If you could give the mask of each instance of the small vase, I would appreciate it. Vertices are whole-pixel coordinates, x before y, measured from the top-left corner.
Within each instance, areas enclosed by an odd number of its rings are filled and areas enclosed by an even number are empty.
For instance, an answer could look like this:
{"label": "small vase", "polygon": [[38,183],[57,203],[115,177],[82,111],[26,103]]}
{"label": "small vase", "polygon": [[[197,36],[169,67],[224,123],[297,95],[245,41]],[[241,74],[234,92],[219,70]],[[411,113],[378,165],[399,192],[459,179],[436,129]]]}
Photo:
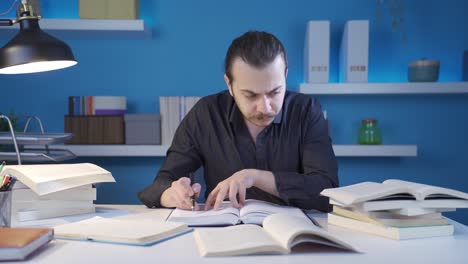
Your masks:
{"label": "small vase", "polygon": [[362,125],[359,131],[359,138],[358,140],[359,144],[370,145],[377,145],[382,143],[382,136],[380,128],[377,127],[377,121],[376,119],[368,118],[370,119],[366,119],[362,120]]}

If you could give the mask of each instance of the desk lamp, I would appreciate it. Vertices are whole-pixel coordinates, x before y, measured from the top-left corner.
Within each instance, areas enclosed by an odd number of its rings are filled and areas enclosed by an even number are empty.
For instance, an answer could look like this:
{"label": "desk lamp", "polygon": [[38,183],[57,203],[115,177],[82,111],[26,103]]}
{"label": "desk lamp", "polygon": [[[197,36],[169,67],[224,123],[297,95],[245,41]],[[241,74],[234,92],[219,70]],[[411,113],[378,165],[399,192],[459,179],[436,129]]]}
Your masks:
{"label": "desk lamp", "polygon": [[77,63],[69,46],[64,42],[46,33],[40,29],[38,21],[41,17],[29,2],[29,0],[21,0],[21,4],[17,6],[17,16],[15,20],[9,19],[0,19],[0,26],[11,26],[17,23],[21,24],[19,33],[2,48],[0,50],[0,74],[16,74],[40,72],[60,69],[72,66]]}

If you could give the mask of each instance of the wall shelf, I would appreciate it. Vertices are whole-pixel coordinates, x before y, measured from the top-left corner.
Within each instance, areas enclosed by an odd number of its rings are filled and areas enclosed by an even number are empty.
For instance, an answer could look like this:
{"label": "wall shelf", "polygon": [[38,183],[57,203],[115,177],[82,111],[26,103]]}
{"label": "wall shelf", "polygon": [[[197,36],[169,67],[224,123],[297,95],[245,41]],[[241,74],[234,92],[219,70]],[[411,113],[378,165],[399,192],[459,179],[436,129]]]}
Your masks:
{"label": "wall shelf", "polygon": [[301,84],[299,90],[301,93],[317,95],[348,95],[393,94],[468,94],[468,82],[442,82],[412,83],[406,82],[408,83],[339,83],[307,84]]}
{"label": "wall shelf", "polygon": [[[164,157],[169,146],[153,145],[48,145],[52,149],[65,149],[72,152],[79,157]],[[417,157],[417,146],[413,145],[334,145],[333,147],[337,157]],[[39,147],[32,145],[25,148],[34,149]]]}
{"label": "wall shelf", "polygon": [[[113,35],[123,37],[129,36],[142,37],[151,37],[151,30],[148,29],[143,20],[109,20],[87,19],[41,19],[39,22],[40,27],[45,31],[50,33],[70,36],[71,34],[76,35],[78,32],[80,35],[101,36],[103,33],[106,37],[109,35]],[[5,32],[12,33],[18,32],[19,28],[18,24],[8,27],[0,27],[0,32]]]}

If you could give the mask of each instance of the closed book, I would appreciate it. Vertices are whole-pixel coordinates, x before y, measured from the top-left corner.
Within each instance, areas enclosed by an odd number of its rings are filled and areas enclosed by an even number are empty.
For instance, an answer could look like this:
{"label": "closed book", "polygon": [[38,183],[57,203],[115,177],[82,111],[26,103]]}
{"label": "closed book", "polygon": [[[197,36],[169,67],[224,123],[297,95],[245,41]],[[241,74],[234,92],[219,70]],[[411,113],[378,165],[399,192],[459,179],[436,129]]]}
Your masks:
{"label": "closed book", "polygon": [[45,228],[0,228],[0,261],[24,260],[32,253],[36,251],[45,245],[53,239],[54,234],[53,229]]}
{"label": "closed book", "polygon": [[59,217],[75,215],[95,213],[95,205],[91,204],[86,207],[82,207],[72,208],[74,207],[66,208],[60,208],[38,209],[32,209],[30,210],[26,209],[14,211],[12,215],[15,221],[21,222],[26,221],[30,221],[44,219]]}
{"label": "closed book", "polygon": [[92,106],[93,110],[92,111],[94,115],[122,115],[126,113],[127,108],[126,101],[126,97],[124,96],[93,96],[92,101]]}
{"label": "closed book", "polygon": [[[97,193],[96,188],[93,188],[92,185],[85,185],[84,187],[80,187],[72,188],[65,190],[51,193],[43,195],[39,195],[27,187],[23,189],[12,189],[12,203],[15,203],[17,201],[27,201],[50,200],[76,201],[97,200]],[[16,186],[19,182],[16,182],[15,185]]]}
{"label": "closed book", "polygon": [[307,25],[307,29],[305,41],[304,56],[305,83],[328,83],[329,79],[330,44],[330,21],[309,21]]}
{"label": "closed book", "polygon": [[334,225],[344,227],[353,230],[373,234],[384,237],[396,240],[402,240],[409,239],[433,237],[444,236],[448,236],[453,235],[454,229],[453,225],[420,226],[416,227],[388,227],[376,224],[361,221],[349,218],[332,213],[328,213],[328,223]]}
{"label": "closed book", "polygon": [[368,82],[368,65],[369,43],[369,20],[351,20],[346,22],[342,38],[339,57],[339,63],[340,67],[339,72],[339,78],[340,82],[364,83]]}
{"label": "closed book", "polygon": [[54,227],[56,238],[61,239],[79,240],[120,244],[140,246],[146,246],[192,231],[184,223],[167,223],[163,221],[148,220],[142,219],[134,219],[130,220],[95,217],[89,219],[73,223],[64,224]]}

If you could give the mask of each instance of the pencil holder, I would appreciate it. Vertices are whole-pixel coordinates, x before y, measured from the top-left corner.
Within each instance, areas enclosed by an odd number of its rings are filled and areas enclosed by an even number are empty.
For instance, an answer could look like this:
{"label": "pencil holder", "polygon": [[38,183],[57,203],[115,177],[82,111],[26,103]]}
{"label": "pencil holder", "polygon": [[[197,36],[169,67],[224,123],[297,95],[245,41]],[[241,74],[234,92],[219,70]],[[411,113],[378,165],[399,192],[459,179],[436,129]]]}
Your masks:
{"label": "pencil holder", "polygon": [[0,228],[3,227],[10,227],[11,225],[11,209],[12,191],[3,191],[5,192],[0,192]]}

